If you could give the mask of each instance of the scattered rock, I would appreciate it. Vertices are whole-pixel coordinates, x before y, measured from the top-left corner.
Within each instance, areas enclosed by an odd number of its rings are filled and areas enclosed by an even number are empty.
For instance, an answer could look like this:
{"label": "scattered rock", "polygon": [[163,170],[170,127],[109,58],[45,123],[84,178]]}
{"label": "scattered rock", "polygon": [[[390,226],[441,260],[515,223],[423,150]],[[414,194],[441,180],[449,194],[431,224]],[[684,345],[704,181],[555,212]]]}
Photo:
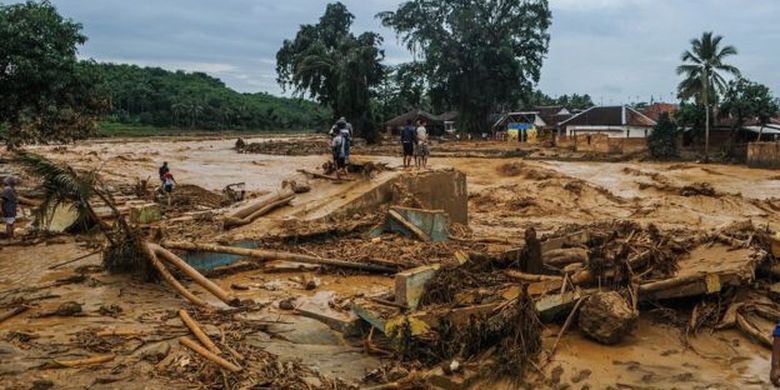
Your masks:
{"label": "scattered rock", "polygon": [[590,296],[584,301],[579,313],[578,321],[580,329],[589,337],[601,343],[610,345],[619,343],[624,337],[632,331],[636,323],[639,314],[627,305],[626,301],[619,293],[612,291],[610,292],[600,293]]}
{"label": "scattered rock", "polygon": [[31,389],[34,390],[46,390],[51,388],[54,387],[54,383],[50,380],[46,379],[37,379],[33,381]]}
{"label": "scattered rock", "polygon": [[111,317],[116,318],[118,318],[123,311],[123,310],[119,305],[115,304],[108,305],[110,306],[101,305],[99,309],[98,308],[98,313],[102,315]]}
{"label": "scattered rock", "polygon": [[237,283],[231,283],[230,288],[236,290],[249,290],[249,287],[245,285]]}
{"label": "scattered rock", "polygon": [[144,346],[137,350],[134,354],[134,356],[142,360],[147,360],[156,363],[162,360],[167,356],[170,351],[170,344],[165,341],[157,343],[149,344]]}
{"label": "scattered rock", "polygon": [[283,310],[291,310],[295,309],[295,307],[294,303],[296,299],[295,297],[290,297],[285,299],[284,299],[279,302],[279,308]]}
{"label": "scattered rock", "polygon": [[572,377],[571,381],[576,384],[577,383],[581,382],[584,380],[588,379],[592,373],[593,372],[589,369],[583,369],[585,370],[580,370],[577,374]]}

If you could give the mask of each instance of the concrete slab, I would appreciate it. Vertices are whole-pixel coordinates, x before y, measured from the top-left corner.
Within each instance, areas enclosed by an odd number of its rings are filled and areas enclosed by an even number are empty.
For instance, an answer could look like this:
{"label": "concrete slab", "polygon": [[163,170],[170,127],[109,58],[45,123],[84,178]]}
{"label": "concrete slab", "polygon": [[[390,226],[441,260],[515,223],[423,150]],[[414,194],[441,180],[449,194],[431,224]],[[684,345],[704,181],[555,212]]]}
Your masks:
{"label": "concrete slab", "polygon": [[424,294],[426,285],[433,277],[440,267],[440,265],[437,264],[433,265],[423,266],[401,272],[395,275],[395,300],[398,304],[407,306],[412,310],[416,309],[423,294]]}

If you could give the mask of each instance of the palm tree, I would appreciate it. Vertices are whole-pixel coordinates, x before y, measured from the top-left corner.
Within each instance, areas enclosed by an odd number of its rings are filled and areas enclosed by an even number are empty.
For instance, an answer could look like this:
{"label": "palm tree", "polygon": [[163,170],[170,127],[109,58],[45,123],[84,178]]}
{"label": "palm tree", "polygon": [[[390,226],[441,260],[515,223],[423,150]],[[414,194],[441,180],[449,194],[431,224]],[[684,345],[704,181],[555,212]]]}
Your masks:
{"label": "palm tree", "polygon": [[[96,170],[88,171],[79,171],[64,163],[57,163],[34,153],[19,151],[14,160],[27,169],[32,175],[41,178],[42,183],[40,187],[43,199],[42,203],[35,209],[36,225],[44,224],[51,220],[53,211],[60,205],[70,205],[77,214],[78,226],[85,227],[94,224],[108,241],[108,245],[104,250],[104,264],[110,272],[124,272],[131,271],[150,278],[154,273],[142,248],[147,244],[140,231],[129,226],[124,217],[115,206],[113,198],[100,179]],[[112,210],[115,226],[109,225],[98,216],[93,205],[97,202],[102,202]]]}
{"label": "palm tree", "polygon": [[699,104],[704,104],[706,109],[705,146],[705,160],[708,160],[710,120],[710,104],[717,101],[718,96],[726,89],[726,80],[720,72],[737,76],[741,74],[737,68],[724,62],[726,58],[737,54],[737,49],[733,46],[729,45],[721,47],[722,36],[716,35],[712,32],[704,32],[700,38],[691,40],[691,49],[684,52],[682,56],[683,64],[677,68],[678,75],[685,75],[685,79],[678,86],[679,97],[685,100],[694,97]]}

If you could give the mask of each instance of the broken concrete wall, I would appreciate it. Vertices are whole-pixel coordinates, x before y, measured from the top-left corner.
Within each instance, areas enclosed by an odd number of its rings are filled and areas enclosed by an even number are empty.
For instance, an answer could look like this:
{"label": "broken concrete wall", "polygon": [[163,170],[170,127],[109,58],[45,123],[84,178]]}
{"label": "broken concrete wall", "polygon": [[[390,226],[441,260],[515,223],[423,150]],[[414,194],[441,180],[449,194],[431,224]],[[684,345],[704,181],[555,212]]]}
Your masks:
{"label": "broken concrete wall", "polygon": [[439,170],[410,174],[403,174],[379,185],[366,192],[350,203],[339,213],[349,215],[375,209],[383,204],[399,201],[404,195],[396,189],[403,188],[420,203],[422,208],[442,210],[448,214],[451,222],[455,223],[468,224],[468,196],[466,182],[466,175],[462,172],[452,169],[447,170]]}

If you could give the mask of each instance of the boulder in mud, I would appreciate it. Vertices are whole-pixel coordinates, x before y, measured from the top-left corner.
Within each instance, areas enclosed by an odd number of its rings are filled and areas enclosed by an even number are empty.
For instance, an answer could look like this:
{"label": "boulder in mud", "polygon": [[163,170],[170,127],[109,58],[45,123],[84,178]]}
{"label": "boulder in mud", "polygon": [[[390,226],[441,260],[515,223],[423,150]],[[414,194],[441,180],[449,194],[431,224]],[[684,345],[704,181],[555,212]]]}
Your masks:
{"label": "boulder in mud", "polygon": [[619,343],[628,334],[634,329],[638,316],[638,312],[629,307],[625,299],[615,291],[595,294],[589,297],[584,301],[580,310],[578,320],[580,329],[589,337],[603,344],[611,345]]}

